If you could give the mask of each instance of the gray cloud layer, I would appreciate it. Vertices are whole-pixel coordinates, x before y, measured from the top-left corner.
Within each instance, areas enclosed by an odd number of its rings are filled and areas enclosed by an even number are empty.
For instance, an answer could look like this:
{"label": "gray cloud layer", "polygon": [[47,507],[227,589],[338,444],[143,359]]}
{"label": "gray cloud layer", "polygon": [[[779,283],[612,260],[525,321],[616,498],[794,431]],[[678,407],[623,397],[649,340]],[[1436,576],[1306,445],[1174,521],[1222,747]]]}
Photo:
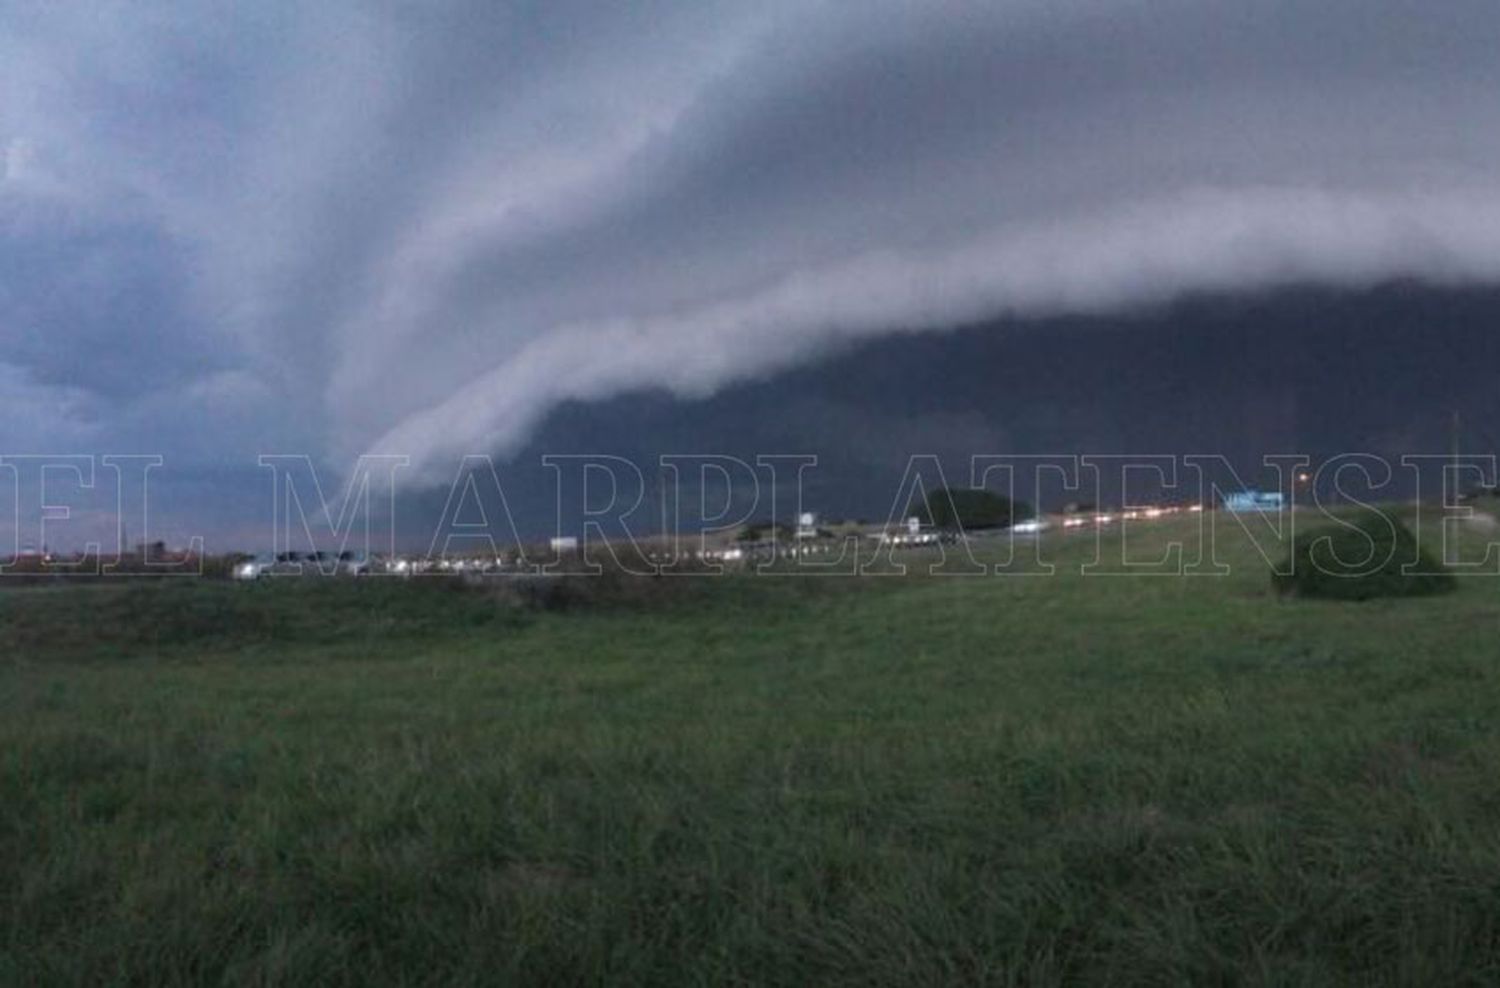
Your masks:
{"label": "gray cloud layer", "polygon": [[1500,279],[1500,9],[1488,0],[1265,0],[1049,0],[828,3],[516,3],[128,4],[104,1],[87,5],[0,2],[0,386],[34,410],[0,427],[0,445],[133,446],[211,460],[293,448],[339,459],[369,450],[410,454],[420,475],[445,476],[455,453],[516,450],[556,402],[658,386],[689,396],[803,360],[842,339],[1013,313],[1110,310],[1190,289],[1254,287],[1305,279],[1352,285],[1401,274],[1456,282]]}

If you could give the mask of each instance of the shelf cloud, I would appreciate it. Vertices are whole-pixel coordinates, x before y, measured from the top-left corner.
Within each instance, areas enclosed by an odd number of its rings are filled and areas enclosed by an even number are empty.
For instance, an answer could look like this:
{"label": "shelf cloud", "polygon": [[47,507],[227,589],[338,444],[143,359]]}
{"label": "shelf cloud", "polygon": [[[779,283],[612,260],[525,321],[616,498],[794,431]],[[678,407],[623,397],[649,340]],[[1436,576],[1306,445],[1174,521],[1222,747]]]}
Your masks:
{"label": "shelf cloud", "polygon": [[1397,277],[1468,283],[1500,280],[1500,60],[1500,7],[1475,0],[1274,0],[1253,4],[1168,0],[808,3],[521,3],[124,4],[7,5],[0,17],[0,379],[34,405],[57,401],[54,427],[0,426],[0,442],[16,448],[75,437],[208,459],[296,449],[339,463],[365,451],[409,454],[414,478],[447,478],[458,454],[515,452],[559,403],[659,388],[690,397],[795,365],[863,336],[951,327],[1003,314],[1104,313],[1199,290],[1237,290],[1304,282],[1357,286]]}

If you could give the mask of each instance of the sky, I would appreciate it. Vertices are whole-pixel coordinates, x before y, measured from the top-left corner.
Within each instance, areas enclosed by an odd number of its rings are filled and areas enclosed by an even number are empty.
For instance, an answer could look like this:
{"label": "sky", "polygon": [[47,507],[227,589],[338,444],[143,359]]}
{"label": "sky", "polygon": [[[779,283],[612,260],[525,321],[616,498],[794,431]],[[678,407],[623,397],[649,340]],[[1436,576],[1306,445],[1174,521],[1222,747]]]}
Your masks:
{"label": "sky", "polygon": [[[1258,378],[1234,377],[1266,442],[1293,433],[1280,376],[1318,355],[1320,332],[1348,339],[1337,373],[1368,380],[1357,325],[1386,311],[1380,285],[1417,283],[1399,339],[1446,349],[1494,310],[1484,290],[1500,282],[1500,10],[1489,0],[999,0],[995,2],[580,2],[60,3],[0,0],[0,396],[0,454],[159,454],[181,516],[231,537],[264,496],[260,454],[305,454],[335,478],[363,453],[409,457],[402,480],[419,500],[447,484],[464,454],[530,465],[546,450],[597,451],[609,442],[654,456],[678,440],[740,448],[789,413],[821,427],[779,439],[852,462],[885,447],[893,458],[936,432],[958,447],[1024,445],[1035,417],[1063,424],[1055,440],[1081,452],[1120,441],[1119,421],[1176,403],[1166,420],[1204,419],[1208,368],[1242,352],[1221,325],[1257,303],[1285,323],[1237,331],[1275,335],[1283,358],[1248,361]],[[1328,444],[1433,436],[1427,410],[1390,423],[1388,396],[1358,388]],[[892,397],[851,405],[832,382],[889,346],[914,347]],[[1056,344],[1085,325],[1153,338],[1088,370]],[[958,353],[1030,397],[1003,409],[938,372]],[[1486,387],[1453,383],[1440,369],[1406,382],[1439,404],[1483,403]],[[1217,432],[1172,427],[1141,438],[1169,450],[1220,442]],[[1076,385],[1093,379],[1134,382],[1092,413]],[[1026,341],[1036,373],[1009,378],[1007,342]],[[795,401],[754,404],[791,382],[801,382]],[[689,416],[700,433],[673,432]]]}

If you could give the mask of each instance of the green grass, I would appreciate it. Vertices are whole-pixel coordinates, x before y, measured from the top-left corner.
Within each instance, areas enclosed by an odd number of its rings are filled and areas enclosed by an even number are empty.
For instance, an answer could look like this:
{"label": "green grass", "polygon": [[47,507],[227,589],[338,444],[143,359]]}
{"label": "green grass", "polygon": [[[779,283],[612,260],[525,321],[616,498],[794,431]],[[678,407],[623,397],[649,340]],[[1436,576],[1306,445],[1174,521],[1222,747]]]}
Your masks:
{"label": "green grass", "polygon": [[[556,613],[509,608],[491,593],[417,582],[234,586],[201,582],[10,590],[0,597],[0,982],[20,984],[1181,984],[1494,984],[1500,976],[1500,669],[1500,582],[1471,578],[1450,596],[1363,604],[1277,600],[1260,558],[1228,529],[1219,545],[1233,572],[1223,577],[1080,577],[1083,539],[1053,538],[1061,568],[1053,578],[714,579],[629,603]],[[1148,529],[1139,553],[1153,557],[1179,525]]]}

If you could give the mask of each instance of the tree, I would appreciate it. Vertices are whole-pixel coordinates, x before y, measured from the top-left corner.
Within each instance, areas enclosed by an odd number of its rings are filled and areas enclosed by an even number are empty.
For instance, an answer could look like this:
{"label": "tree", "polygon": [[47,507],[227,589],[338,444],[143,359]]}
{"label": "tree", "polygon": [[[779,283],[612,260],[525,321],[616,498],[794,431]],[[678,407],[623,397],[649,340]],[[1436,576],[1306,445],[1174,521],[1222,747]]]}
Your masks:
{"label": "tree", "polygon": [[1016,521],[1033,517],[1032,507],[1024,502],[1016,502],[986,489],[937,489],[925,498],[924,520],[936,527],[951,530],[961,528],[969,531],[1009,527]]}
{"label": "tree", "polygon": [[775,539],[776,540],[790,539],[795,534],[795,528],[780,522],[770,521],[757,521],[745,525],[736,536],[736,541],[743,542],[756,542]]}

